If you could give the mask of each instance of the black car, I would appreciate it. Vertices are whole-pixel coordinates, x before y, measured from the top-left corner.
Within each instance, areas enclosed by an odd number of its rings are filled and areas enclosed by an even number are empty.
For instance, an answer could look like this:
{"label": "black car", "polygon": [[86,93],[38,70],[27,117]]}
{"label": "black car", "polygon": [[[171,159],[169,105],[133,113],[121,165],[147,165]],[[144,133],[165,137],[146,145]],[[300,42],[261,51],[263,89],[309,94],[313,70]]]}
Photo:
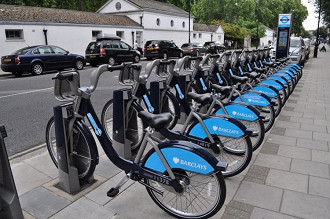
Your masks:
{"label": "black car", "polygon": [[209,41],[204,43],[204,47],[207,49],[207,53],[216,54],[216,53],[220,53],[225,51],[225,46],[224,46],[217,42]]}
{"label": "black car", "polygon": [[56,46],[44,45],[39,45],[37,46],[25,47],[9,55],[1,57],[1,69],[5,72],[11,72],[16,76],[21,76],[24,72],[28,72],[34,75],[38,75],[42,73],[47,70],[59,70],[67,68],[75,68],[78,70],[82,70],[85,64],[85,60],[83,56],[78,55],[69,53],[68,51]]}
{"label": "black car", "polygon": [[182,51],[183,49],[183,53],[184,55],[199,56],[204,54],[208,51],[206,49],[202,44],[198,43],[184,43],[181,47]]}
{"label": "black car", "polygon": [[144,50],[144,56],[149,60],[153,58],[158,58],[167,59],[170,57],[183,57],[183,52],[174,42],[166,40],[149,40],[145,43]]}
{"label": "black car", "polygon": [[99,35],[95,42],[90,42],[87,47],[85,53],[86,62],[90,63],[91,66],[95,66],[100,63],[105,64],[115,65],[116,63],[127,62],[134,62],[136,63],[140,61],[140,51],[134,50],[131,46],[120,40],[122,38],[112,35]]}

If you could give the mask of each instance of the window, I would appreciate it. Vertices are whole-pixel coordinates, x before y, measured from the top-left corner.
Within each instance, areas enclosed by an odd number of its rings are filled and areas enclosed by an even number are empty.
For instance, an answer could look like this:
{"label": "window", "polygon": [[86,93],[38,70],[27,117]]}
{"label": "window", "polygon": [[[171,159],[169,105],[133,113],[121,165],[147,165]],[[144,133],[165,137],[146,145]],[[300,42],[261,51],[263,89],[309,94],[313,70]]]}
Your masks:
{"label": "window", "polygon": [[160,19],[158,18],[157,17],[156,22],[157,26],[161,25],[160,24]]}
{"label": "window", "polygon": [[129,50],[130,46],[123,42],[120,43],[122,44],[120,44],[122,49]]}
{"label": "window", "polygon": [[97,35],[102,33],[102,31],[97,30],[93,30],[92,33],[92,38],[95,39],[96,39]]}
{"label": "window", "polygon": [[23,29],[16,29],[8,30],[9,29],[5,30],[6,38],[6,40],[11,40],[24,39],[23,33]]}
{"label": "window", "polygon": [[121,38],[124,38],[124,31],[116,31],[116,35]]}
{"label": "window", "polygon": [[171,27],[175,26],[174,25],[174,21],[172,19],[170,23]]}
{"label": "window", "polygon": [[68,52],[63,49],[58,47],[52,46],[52,48],[56,55],[57,54],[68,54],[66,53]]}
{"label": "window", "polygon": [[182,27],[185,28],[185,22],[183,20],[182,25]]}
{"label": "window", "polygon": [[199,38],[202,38],[202,34],[200,32],[199,34]]}
{"label": "window", "polygon": [[45,47],[40,47],[38,50],[39,53],[37,54],[52,54],[53,52],[49,46],[43,46]]}
{"label": "window", "polygon": [[122,3],[118,2],[115,4],[116,10],[120,10],[121,8],[121,4]]}
{"label": "window", "polygon": [[193,38],[196,38],[196,33],[194,33],[193,36]]}

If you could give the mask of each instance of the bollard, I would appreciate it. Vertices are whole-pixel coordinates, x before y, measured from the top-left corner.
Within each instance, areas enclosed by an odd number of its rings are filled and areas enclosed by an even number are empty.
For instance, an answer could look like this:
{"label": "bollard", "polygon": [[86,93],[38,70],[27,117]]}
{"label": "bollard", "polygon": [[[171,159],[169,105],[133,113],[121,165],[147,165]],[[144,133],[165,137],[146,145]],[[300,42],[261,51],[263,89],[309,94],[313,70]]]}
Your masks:
{"label": "bollard", "polygon": [[4,138],[7,137],[6,131],[4,125],[0,124],[0,218],[7,219],[24,219],[16,188],[15,184],[11,170],[7,152],[5,147]]}
{"label": "bollard", "polygon": [[66,137],[67,129],[66,119],[70,116],[68,110],[72,104],[62,104],[64,105],[56,106],[54,108],[55,130],[57,150],[58,167],[59,175],[59,187],[63,190],[70,194],[74,194],[80,191],[80,185],[77,168],[72,165],[70,161],[70,156],[69,152],[67,136]]}
{"label": "bollard", "polygon": [[[136,125],[136,118],[137,114],[131,117],[134,118],[129,121],[125,121],[126,106],[127,104],[126,100],[128,100],[131,95],[131,91],[128,89],[120,89],[122,90],[117,90],[113,91],[113,146],[116,151],[120,156],[125,158],[126,159],[130,159],[132,156],[131,145],[130,141],[126,138],[126,123],[128,126],[132,126]],[[134,139],[134,136],[130,136],[133,137]]]}

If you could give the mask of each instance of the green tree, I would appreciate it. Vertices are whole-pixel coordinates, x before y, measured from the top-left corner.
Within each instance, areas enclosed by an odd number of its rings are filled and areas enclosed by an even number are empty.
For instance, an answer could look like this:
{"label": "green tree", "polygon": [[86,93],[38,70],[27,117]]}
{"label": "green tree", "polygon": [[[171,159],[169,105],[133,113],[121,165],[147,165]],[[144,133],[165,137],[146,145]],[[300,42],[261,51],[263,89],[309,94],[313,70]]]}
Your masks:
{"label": "green tree", "polygon": [[[320,26],[319,30],[319,34],[320,38],[324,38],[325,39],[328,35],[327,31],[327,27],[323,26]],[[313,33],[316,37],[317,34],[317,30],[314,30]]]}

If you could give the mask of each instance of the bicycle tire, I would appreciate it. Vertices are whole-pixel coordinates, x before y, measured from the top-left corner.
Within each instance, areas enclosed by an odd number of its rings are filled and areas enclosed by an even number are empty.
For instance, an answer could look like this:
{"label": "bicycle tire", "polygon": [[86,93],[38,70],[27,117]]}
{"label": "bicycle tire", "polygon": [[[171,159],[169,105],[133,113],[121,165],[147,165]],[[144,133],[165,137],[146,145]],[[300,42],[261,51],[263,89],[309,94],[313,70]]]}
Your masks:
{"label": "bicycle tire", "polygon": [[[73,126],[73,146],[72,151],[70,154],[72,161],[73,166],[77,168],[78,174],[79,179],[83,181],[89,178],[93,174],[97,164],[98,164],[98,156],[97,147],[92,135],[89,130],[81,121],[76,121]],[[57,151],[56,147],[55,130],[55,126],[54,117],[51,117],[47,124],[46,131],[46,141],[47,149],[54,164],[58,169]]]}
{"label": "bicycle tire", "polygon": [[248,128],[252,129],[253,130],[253,134],[250,137],[252,145],[252,150],[254,151],[259,148],[262,143],[264,139],[265,133],[265,127],[263,121],[260,119],[257,120],[252,122],[249,121],[239,120],[241,122]]}
{"label": "bicycle tire", "polygon": [[272,98],[273,101],[274,99],[276,106],[274,106],[275,116],[276,117],[279,115],[282,109],[283,105],[282,98],[281,100],[280,93],[276,98]]}
{"label": "bicycle tire", "polygon": [[160,113],[164,113],[167,112],[171,113],[173,119],[172,120],[168,126],[167,128],[171,130],[175,127],[177,123],[180,116],[180,106],[178,101],[174,94],[169,91],[166,91],[164,98],[163,97],[161,106],[160,110]]}
{"label": "bicycle tire", "polygon": [[[204,219],[209,218],[216,214],[220,210],[224,203],[226,196],[226,187],[224,179],[220,172],[209,175],[203,175],[179,169],[172,170],[176,177],[188,179],[189,186],[188,184],[184,190],[184,194],[178,194],[169,187],[154,181],[145,179],[145,183],[149,186],[145,187],[152,200],[162,209],[169,214],[177,218],[194,219]],[[154,191],[152,187],[165,193],[162,195]]]}
{"label": "bicycle tire", "polygon": [[275,113],[274,109],[272,105],[268,105],[270,106],[261,107],[259,106],[255,106],[260,112],[265,114],[266,115],[263,121],[265,128],[265,132],[268,132],[272,127],[275,121]]}
{"label": "bicycle tire", "polygon": [[[129,115],[125,115],[127,116],[127,121],[133,120],[136,121],[136,128],[126,130],[126,137],[131,143],[131,147],[132,151],[137,150],[141,144],[142,142],[145,131],[144,130],[146,126],[145,125],[143,121],[137,116],[137,112],[144,109],[136,109],[134,105],[131,105],[129,112],[128,110]],[[113,111],[113,101],[112,99],[107,102],[103,108],[101,116],[102,125],[110,138],[113,142],[113,135],[112,131],[113,123],[112,125]]]}

